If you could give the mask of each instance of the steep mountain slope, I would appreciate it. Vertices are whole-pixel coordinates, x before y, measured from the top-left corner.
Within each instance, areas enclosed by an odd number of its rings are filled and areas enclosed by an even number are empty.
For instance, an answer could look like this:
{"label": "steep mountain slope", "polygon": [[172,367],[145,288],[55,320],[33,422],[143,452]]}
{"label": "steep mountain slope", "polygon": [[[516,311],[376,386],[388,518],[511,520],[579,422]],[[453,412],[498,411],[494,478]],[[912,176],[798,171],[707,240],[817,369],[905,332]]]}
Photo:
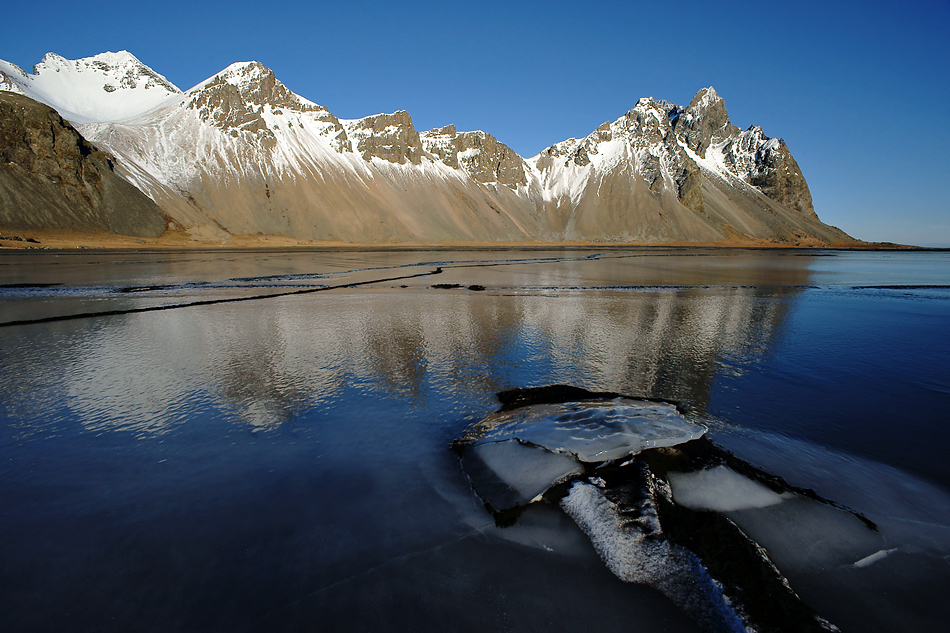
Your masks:
{"label": "steep mountain slope", "polygon": [[68,229],[157,238],[166,230],[166,222],[158,206],[135,187],[113,173],[111,157],[92,146],[54,110],[27,97],[9,92],[0,92],[0,227],[31,230]]}
{"label": "steep mountain slope", "polygon": [[0,63],[0,88],[21,92],[57,107],[88,139],[116,155],[116,170],[152,198],[172,220],[172,226],[202,236],[270,234],[356,243],[538,241],[674,241],[769,240],[786,243],[849,242],[849,236],[818,221],[803,177],[784,143],[764,136],[759,127],[742,132],[730,124],[722,99],[710,88],[700,91],[687,108],[645,98],[619,120],[604,124],[584,139],[563,141],[527,161],[486,132],[458,132],[453,125],[419,133],[405,111],[344,121],[286,88],[269,69],[256,62],[236,63],[184,93],[124,51],[71,62],[49,53],[31,76],[5,62]]}

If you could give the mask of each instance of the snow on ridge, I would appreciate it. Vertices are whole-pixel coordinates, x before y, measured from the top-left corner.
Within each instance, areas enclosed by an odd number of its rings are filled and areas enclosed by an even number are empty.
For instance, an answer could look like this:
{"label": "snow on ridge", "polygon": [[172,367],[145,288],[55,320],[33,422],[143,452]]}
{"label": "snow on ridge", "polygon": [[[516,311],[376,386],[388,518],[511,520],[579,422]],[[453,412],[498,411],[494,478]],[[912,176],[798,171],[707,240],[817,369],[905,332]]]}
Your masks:
{"label": "snow on ridge", "polygon": [[108,52],[76,60],[68,60],[54,53],[47,53],[40,62],[33,67],[33,74],[24,73],[18,66],[6,63],[0,68],[8,78],[3,84],[14,83],[26,95],[55,109],[65,118],[75,123],[119,121],[129,119],[156,108],[181,94],[180,90],[166,79],[143,64],[126,50],[116,53]]}
{"label": "snow on ridge", "polygon": [[0,59],[0,90],[22,94],[27,94],[23,87],[29,84],[29,76],[18,66]]}
{"label": "snow on ridge", "polygon": [[696,105],[701,109],[708,107],[709,105],[723,101],[723,100],[712,86],[709,86],[698,91],[697,96],[702,93],[702,96]]}
{"label": "snow on ridge", "polygon": [[91,72],[104,75],[122,83],[124,88],[141,87],[145,89],[160,87],[172,93],[181,93],[182,91],[164,77],[147,66],[127,50],[115,52],[105,52],[89,57],[76,60],[68,60],[54,53],[47,53],[39,63],[32,68],[35,79],[49,72],[62,73],[86,73]]}
{"label": "snow on ridge", "polygon": [[239,87],[245,86],[267,75],[270,71],[266,66],[256,61],[244,61],[232,63],[222,70],[202,81],[185,92],[192,93],[202,90],[212,83],[223,82]]}

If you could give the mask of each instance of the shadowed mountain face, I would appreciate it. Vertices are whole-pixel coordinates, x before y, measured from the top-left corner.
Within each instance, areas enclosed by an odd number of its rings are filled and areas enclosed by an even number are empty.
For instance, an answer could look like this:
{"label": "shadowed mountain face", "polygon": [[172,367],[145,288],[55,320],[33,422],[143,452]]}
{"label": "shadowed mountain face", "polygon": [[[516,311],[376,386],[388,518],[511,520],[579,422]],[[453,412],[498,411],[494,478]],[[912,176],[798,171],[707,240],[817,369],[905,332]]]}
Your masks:
{"label": "shadowed mountain face", "polygon": [[0,226],[18,229],[68,229],[156,237],[164,232],[166,224],[159,207],[148,197],[114,173],[111,157],[90,144],[67,122],[51,108],[26,97],[8,92],[0,92]]}
{"label": "shadowed mountain face", "polygon": [[[116,156],[117,172],[153,199],[176,226],[202,235],[264,234],[355,243],[537,241],[656,242],[771,241],[795,246],[853,242],[852,238],[817,219],[804,177],[784,141],[769,138],[756,126],[742,132],[730,123],[724,102],[711,87],[701,90],[687,107],[645,98],[617,121],[605,123],[583,139],[567,139],[526,160],[491,135],[481,131],[458,132],[453,124],[420,133],[406,111],[345,121],[287,89],[268,68],[256,62],[239,62],[183,93],[127,53],[108,53],[74,62],[50,55],[31,74],[0,60],[0,88],[33,97],[72,117],[86,138]],[[80,116],[71,114],[86,103]]]}

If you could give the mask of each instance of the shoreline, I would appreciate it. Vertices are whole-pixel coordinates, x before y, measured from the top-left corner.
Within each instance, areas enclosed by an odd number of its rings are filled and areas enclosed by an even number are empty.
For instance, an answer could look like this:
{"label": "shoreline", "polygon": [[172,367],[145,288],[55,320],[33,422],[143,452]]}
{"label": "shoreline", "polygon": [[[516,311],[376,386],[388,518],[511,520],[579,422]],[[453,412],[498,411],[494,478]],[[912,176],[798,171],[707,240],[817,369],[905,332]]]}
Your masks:
{"label": "shoreline", "polygon": [[813,240],[791,243],[768,240],[729,240],[713,242],[691,242],[681,241],[657,242],[535,241],[507,242],[479,242],[451,241],[431,243],[421,242],[353,243],[334,241],[303,240],[279,235],[238,235],[216,240],[196,239],[186,232],[167,232],[158,238],[150,238],[101,233],[83,233],[68,231],[26,231],[0,228],[0,251],[39,250],[81,251],[85,250],[174,251],[205,250],[315,250],[319,251],[418,250],[532,250],[599,249],[616,250],[634,248],[792,249],[797,250],[882,250],[917,251],[948,250],[882,242],[860,242],[823,243]]}

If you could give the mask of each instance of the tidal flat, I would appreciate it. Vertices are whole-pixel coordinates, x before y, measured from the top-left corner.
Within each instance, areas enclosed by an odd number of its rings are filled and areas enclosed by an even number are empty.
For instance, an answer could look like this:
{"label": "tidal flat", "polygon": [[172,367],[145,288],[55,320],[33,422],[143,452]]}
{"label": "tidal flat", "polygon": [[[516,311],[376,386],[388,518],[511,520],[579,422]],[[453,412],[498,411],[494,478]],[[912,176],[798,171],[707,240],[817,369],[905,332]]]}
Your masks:
{"label": "tidal flat", "polygon": [[499,391],[560,384],[674,402],[710,441],[737,458],[864,517],[875,526],[875,536],[857,544],[842,521],[796,503],[776,504],[773,511],[734,510],[805,603],[844,632],[941,631],[950,616],[950,426],[950,252],[650,248],[420,251],[416,250],[0,251],[0,629],[7,631],[365,631],[710,630],[655,587],[619,579],[577,523],[556,504],[542,498],[502,527],[487,510],[451,445],[499,407]]}

